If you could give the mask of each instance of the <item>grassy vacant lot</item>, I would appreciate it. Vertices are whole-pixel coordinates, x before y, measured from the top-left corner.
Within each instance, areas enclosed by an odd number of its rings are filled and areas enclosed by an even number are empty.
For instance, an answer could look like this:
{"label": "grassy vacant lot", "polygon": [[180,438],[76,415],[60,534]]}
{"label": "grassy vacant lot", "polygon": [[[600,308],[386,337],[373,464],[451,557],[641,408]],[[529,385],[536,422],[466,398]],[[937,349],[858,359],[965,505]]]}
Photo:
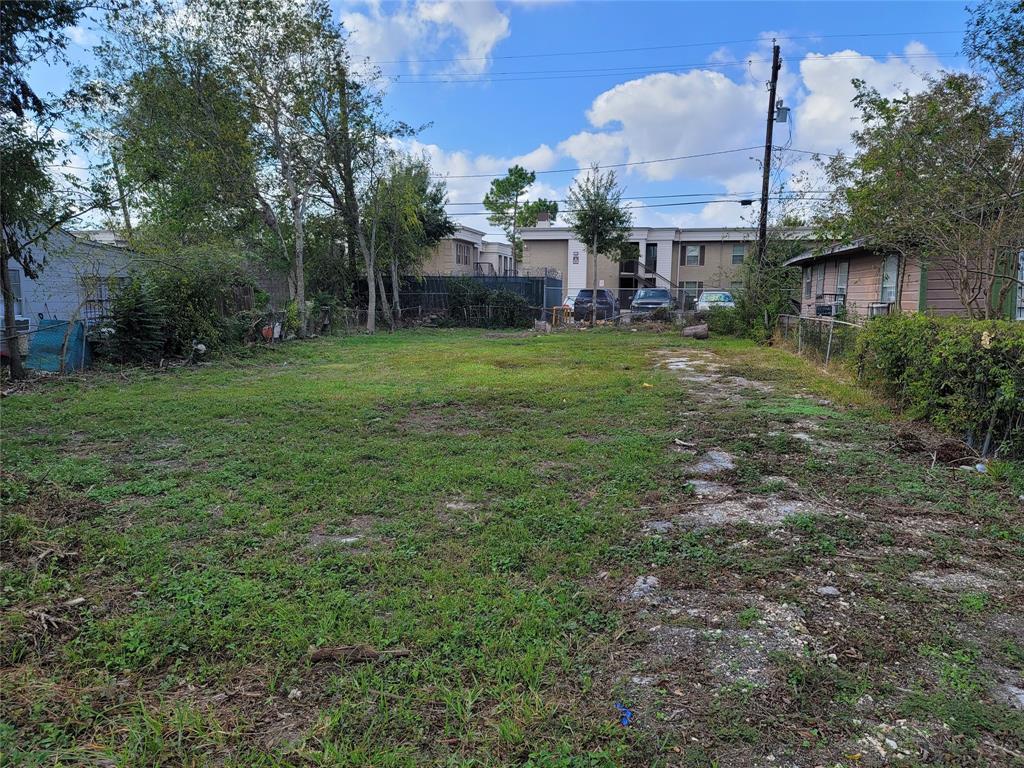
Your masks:
{"label": "grassy vacant lot", "polygon": [[[1015,692],[1024,698],[1023,470],[1005,463],[984,475],[946,466],[929,452],[931,435],[903,430],[860,389],[824,377],[790,354],[733,341],[684,344],[673,334],[596,332],[556,335],[415,332],[295,344],[238,361],[168,373],[133,372],[44,387],[3,400],[3,541],[0,688],[0,762],[21,765],[413,766],[422,765],[640,766],[863,765],[1014,765],[1024,760],[1024,725]],[[341,646],[380,651],[379,658],[312,660],[311,650]],[[629,727],[620,726],[617,702],[633,711]]]}

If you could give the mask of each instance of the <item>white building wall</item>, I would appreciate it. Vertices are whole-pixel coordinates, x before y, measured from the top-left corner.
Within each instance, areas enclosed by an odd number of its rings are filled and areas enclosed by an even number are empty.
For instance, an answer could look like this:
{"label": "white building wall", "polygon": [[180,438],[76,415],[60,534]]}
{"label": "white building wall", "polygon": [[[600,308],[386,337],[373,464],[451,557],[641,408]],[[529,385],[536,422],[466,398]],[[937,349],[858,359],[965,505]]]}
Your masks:
{"label": "white building wall", "polygon": [[565,290],[571,294],[588,287],[586,283],[587,275],[587,249],[581,242],[570,237],[568,243],[567,270]]}
{"label": "white building wall", "polygon": [[657,272],[656,285],[660,287],[670,287],[669,279],[672,274],[672,262],[673,240],[660,240],[656,242],[657,248]]}

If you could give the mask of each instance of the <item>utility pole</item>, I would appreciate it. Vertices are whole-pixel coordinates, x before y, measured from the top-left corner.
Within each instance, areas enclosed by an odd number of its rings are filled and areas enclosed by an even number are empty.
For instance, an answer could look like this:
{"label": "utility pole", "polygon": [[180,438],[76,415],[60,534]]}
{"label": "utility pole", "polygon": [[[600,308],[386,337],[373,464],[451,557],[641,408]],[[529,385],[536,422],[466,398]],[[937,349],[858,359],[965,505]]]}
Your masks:
{"label": "utility pole", "polygon": [[517,254],[516,250],[518,215],[518,198],[520,193],[516,193],[514,204],[512,226],[512,276],[517,278],[518,274]]}
{"label": "utility pole", "polygon": [[781,67],[780,48],[773,39],[773,55],[767,115],[766,133],[763,166],[763,173],[758,242],[758,262],[763,264],[766,258],[767,235],[768,201],[770,181],[770,171],[773,137],[773,128],[775,120],[777,83]]}

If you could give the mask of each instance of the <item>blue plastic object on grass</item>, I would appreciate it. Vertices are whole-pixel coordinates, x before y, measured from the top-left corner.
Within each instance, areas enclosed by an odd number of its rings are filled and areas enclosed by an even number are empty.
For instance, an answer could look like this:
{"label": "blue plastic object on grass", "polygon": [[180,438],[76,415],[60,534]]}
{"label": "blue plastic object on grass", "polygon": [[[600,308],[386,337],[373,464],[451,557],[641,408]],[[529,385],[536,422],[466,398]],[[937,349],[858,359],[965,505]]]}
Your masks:
{"label": "blue plastic object on grass", "polygon": [[615,702],[614,706],[620,713],[619,723],[623,726],[630,726],[634,717],[634,712],[620,702]]}

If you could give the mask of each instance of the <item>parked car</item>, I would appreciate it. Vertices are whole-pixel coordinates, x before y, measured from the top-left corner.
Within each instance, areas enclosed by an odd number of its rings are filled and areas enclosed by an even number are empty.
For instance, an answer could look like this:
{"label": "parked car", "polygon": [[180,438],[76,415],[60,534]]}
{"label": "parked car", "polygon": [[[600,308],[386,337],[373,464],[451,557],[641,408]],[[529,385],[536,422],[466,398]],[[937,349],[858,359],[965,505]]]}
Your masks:
{"label": "parked car", "polygon": [[735,303],[731,294],[725,291],[704,291],[699,295],[695,308],[696,312],[707,312],[714,307],[731,308],[735,308]]}
{"label": "parked car", "polygon": [[576,291],[572,291],[567,293],[566,297],[562,303],[561,307],[571,310],[574,308],[575,303],[578,292]]}
{"label": "parked car", "polygon": [[[619,314],[619,300],[610,289],[597,289],[597,319],[609,319]],[[594,310],[593,297],[595,292],[591,289],[583,289],[578,292],[574,304],[574,318],[578,321],[592,319]]]}
{"label": "parked car", "polygon": [[641,288],[635,293],[630,308],[633,315],[646,315],[657,309],[675,310],[676,305],[670,290],[666,288]]}

